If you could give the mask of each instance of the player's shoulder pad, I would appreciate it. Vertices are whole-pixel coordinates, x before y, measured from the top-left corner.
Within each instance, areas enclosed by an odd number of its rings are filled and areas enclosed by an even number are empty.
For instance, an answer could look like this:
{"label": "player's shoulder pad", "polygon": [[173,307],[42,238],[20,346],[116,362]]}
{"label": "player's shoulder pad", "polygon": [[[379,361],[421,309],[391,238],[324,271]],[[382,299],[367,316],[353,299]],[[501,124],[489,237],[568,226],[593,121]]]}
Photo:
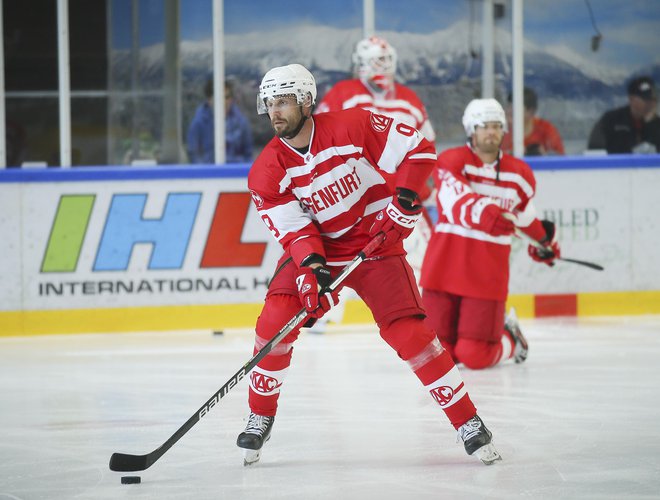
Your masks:
{"label": "player's shoulder pad", "polygon": [[464,146],[460,146],[447,149],[438,154],[438,162],[441,166],[444,164],[448,165],[453,164],[460,162],[464,162],[466,158],[466,149]]}
{"label": "player's shoulder pad", "polygon": [[535,176],[532,169],[526,161],[520,158],[505,153],[502,157],[501,162],[501,166],[503,170],[516,173],[521,176],[534,185],[535,183]]}
{"label": "player's shoulder pad", "polygon": [[409,87],[399,83],[395,81],[395,90],[397,98],[403,98],[409,101],[415,101],[412,103],[419,104],[423,104],[417,93]]}

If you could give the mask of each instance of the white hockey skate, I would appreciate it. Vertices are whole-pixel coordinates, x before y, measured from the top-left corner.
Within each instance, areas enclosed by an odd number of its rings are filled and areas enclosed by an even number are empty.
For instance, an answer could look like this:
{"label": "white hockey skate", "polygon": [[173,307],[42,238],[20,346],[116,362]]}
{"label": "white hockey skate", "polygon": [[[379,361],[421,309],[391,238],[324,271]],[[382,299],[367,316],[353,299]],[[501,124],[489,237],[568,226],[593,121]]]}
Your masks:
{"label": "white hockey skate", "polygon": [[244,466],[251,465],[259,461],[263,445],[269,440],[275,417],[263,416],[252,413],[250,413],[245,431],[239,434],[236,445],[244,450]]}
{"label": "white hockey skate", "polygon": [[521,330],[520,329],[518,320],[515,309],[512,306],[507,317],[506,315],[504,328],[510,333],[514,341],[514,349],[513,356],[515,363],[521,363],[525,361],[528,355],[528,343]]}
{"label": "white hockey skate", "polygon": [[458,435],[457,440],[462,439],[465,449],[468,455],[473,455],[480,459],[486,465],[491,465],[495,462],[503,459],[495,448],[492,442],[492,434],[477,414],[469,420],[458,429]]}

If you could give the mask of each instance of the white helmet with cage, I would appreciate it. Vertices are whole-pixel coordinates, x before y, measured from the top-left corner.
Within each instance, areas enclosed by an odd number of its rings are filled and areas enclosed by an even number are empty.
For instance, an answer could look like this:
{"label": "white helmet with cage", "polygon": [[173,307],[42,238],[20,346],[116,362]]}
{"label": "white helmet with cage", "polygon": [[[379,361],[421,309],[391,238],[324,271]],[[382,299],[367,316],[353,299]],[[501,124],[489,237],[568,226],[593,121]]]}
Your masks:
{"label": "white helmet with cage", "polygon": [[316,103],[317,91],[315,80],[312,74],[303,66],[299,64],[290,64],[290,65],[273,68],[266,73],[261,82],[257,99],[257,110],[258,114],[265,114],[268,110],[266,104],[266,100],[278,96],[291,95],[295,95],[298,105],[313,105]]}
{"label": "white helmet with cage", "polygon": [[471,137],[474,133],[476,126],[483,126],[488,122],[500,122],[505,132],[507,131],[507,125],[506,116],[504,110],[498,101],[492,98],[485,99],[474,99],[468,104],[463,114],[462,123],[468,137]]}
{"label": "white helmet with cage", "polygon": [[386,89],[392,85],[394,81],[394,76],[396,72],[397,56],[396,50],[384,39],[376,36],[373,36],[362,40],[357,43],[352,57],[355,75],[364,82],[372,82],[382,89]]}

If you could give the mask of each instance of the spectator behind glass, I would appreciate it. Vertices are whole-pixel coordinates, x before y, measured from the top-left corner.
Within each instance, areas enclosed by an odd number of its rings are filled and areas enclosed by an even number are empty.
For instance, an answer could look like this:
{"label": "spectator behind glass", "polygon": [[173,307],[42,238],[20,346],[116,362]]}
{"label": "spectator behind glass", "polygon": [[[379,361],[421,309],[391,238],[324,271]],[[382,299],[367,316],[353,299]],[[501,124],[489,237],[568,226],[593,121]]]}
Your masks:
{"label": "spectator behind glass", "polygon": [[[215,164],[214,126],[213,107],[213,82],[210,78],[205,84],[204,93],[206,100],[198,107],[188,130],[187,139],[187,148],[190,163],[197,164]],[[226,163],[248,162],[252,161],[253,138],[249,123],[234,101],[233,94],[233,87],[230,81],[225,81],[225,119]]]}
{"label": "spectator behind glass", "polygon": [[641,76],[631,80],[628,86],[628,105],[608,111],[603,114],[592,130],[589,138],[588,149],[605,149],[608,154],[623,153],[657,153],[660,149],[660,119],[657,114],[657,97],[654,80],[648,76]]}
{"label": "spectator behind glass", "polygon": [[[563,155],[565,152],[561,136],[556,128],[550,121],[537,117],[536,114],[538,107],[538,99],[537,95],[533,89],[525,87],[523,100],[524,106],[524,156],[553,155]],[[513,151],[512,132],[512,127],[505,135],[501,147],[504,152],[511,155]],[[509,124],[513,124],[512,115],[512,95],[509,93],[506,115]]]}

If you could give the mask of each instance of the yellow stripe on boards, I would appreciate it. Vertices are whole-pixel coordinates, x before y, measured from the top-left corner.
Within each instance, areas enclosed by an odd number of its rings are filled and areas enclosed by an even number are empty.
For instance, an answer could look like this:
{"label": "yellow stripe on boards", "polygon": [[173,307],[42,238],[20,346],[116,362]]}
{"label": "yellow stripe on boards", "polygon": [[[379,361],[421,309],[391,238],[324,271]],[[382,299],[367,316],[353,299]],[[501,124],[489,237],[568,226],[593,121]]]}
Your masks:
{"label": "yellow stripe on boards", "polygon": [[636,291],[632,292],[599,292],[578,294],[577,299],[577,304],[578,316],[607,316],[630,315],[660,314],[660,291]]}
{"label": "yellow stripe on boards", "polygon": [[0,336],[88,333],[100,333],[207,329],[214,330],[238,327],[253,327],[260,312],[263,304],[224,304],[222,305],[199,305],[98,309],[52,310],[42,311],[0,312]]}
{"label": "yellow stripe on boards", "polygon": [[[217,330],[228,328],[253,328],[263,305],[262,303],[244,304],[200,305],[93,309],[22,311],[0,311],[0,336],[90,333],[101,333],[206,329]],[[598,316],[660,314],[660,291],[639,291],[635,292],[608,292],[577,294],[578,316]],[[342,324],[374,324],[373,315],[361,300],[347,300]],[[507,301],[507,308],[514,306],[519,318],[531,318],[535,317],[534,304],[534,295],[510,295]]]}

